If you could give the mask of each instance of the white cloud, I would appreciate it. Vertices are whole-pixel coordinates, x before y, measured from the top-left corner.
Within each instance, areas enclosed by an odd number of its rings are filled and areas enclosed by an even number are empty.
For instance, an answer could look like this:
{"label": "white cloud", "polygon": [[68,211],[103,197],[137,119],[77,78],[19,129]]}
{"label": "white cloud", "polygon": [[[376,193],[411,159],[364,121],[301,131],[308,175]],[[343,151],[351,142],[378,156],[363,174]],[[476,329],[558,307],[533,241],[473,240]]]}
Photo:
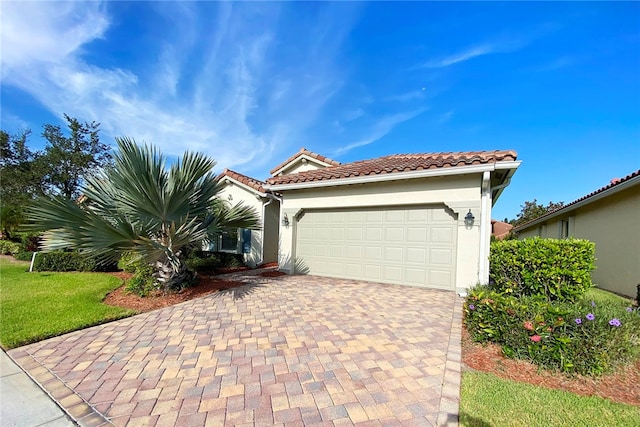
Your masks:
{"label": "white cloud", "polygon": [[430,61],[423,64],[418,68],[440,68],[449,66],[458,63],[466,61],[479,56],[487,55],[496,51],[494,46],[488,45],[481,45],[466,50],[434,61]]}
{"label": "white cloud", "polygon": [[338,156],[356,148],[368,145],[382,138],[392,131],[394,127],[415,117],[425,111],[425,108],[417,110],[385,116],[378,120],[376,122],[372,127],[370,133],[363,138],[360,139],[336,150],[332,154],[332,156]]}
{"label": "white cloud", "polygon": [[[324,13],[307,28],[304,39],[298,40],[305,48],[283,68],[275,66],[275,47],[283,43],[277,30],[286,28],[287,22],[280,22],[280,5],[229,3],[160,3],[153,5],[154,12],[170,16],[178,27],[167,29],[168,38],[157,41],[158,51],[141,58],[138,64],[120,64],[120,68],[99,66],[88,61],[85,49],[94,48],[91,43],[109,35],[112,28],[106,5],[98,2],[33,3],[4,2],[2,6],[2,82],[27,92],[53,113],[60,116],[64,113],[83,119],[102,122],[103,136],[128,136],[152,143],[168,154],[179,154],[187,149],[203,151],[215,158],[224,167],[244,166],[244,170],[262,170],[261,166],[273,164],[273,155],[281,156],[300,143],[306,128],[315,121],[325,104],[340,88],[344,80],[336,61],[336,56],[353,23],[353,14]],[[216,8],[203,15],[198,7]],[[351,6],[329,5],[330,8]],[[108,7],[117,8],[117,2]]]}

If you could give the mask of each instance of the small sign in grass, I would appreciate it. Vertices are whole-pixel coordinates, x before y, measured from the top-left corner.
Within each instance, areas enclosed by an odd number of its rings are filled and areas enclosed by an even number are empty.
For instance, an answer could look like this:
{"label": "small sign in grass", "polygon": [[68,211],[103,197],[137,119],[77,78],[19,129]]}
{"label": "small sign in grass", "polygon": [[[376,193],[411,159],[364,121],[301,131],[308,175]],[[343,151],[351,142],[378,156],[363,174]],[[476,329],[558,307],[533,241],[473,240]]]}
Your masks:
{"label": "small sign in grass", "polygon": [[28,273],[29,263],[16,261],[7,257],[0,257],[0,343],[6,350],[72,331],[129,316],[136,313],[130,310],[106,305],[101,302],[107,294],[121,285],[121,279],[102,273],[62,273],[52,272]]}

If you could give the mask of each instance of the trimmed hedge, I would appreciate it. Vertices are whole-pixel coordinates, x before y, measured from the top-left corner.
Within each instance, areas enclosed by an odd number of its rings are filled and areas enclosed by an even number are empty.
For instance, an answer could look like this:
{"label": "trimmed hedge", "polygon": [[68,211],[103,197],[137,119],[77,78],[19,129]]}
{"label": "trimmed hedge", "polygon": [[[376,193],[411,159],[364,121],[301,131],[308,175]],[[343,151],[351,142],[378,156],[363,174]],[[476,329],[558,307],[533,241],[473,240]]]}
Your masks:
{"label": "trimmed hedge", "polygon": [[595,244],[587,240],[573,239],[542,239],[537,237],[523,240],[495,241],[491,244],[490,261],[490,280],[491,288],[500,293],[510,294],[517,297],[539,295],[544,296],[548,301],[561,300],[574,301],[592,287],[591,271],[595,268]]}
{"label": "trimmed hedge", "polygon": [[601,301],[597,303],[583,297],[573,302],[549,302],[539,297],[515,297],[492,291],[486,287],[477,287],[471,291],[464,305],[465,323],[473,339],[479,342],[493,342],[502,346],[503,352],[508,357],[528,360],[544,368],[594,376],[611,371],[616,367],[640,356],[640,312],[624,302]]}
{"label": "trimmed hedge", "polygon": [[36,256],[33,268],[34,271],[56,271],[60,272],[75,271],[89,272],[106,271],[116,271],[116,265],[112,263],[105,264],[98,262],[96,258],[76,252],[71,252],[54,251],[50,252],[39,252]]}
{"label": "trimmed hedge", "polygon": [[5,255],[12,255],[17,253],[21,251],[22,247],[23,246],[19,243],[8,240],[0,240],[0,254]]}

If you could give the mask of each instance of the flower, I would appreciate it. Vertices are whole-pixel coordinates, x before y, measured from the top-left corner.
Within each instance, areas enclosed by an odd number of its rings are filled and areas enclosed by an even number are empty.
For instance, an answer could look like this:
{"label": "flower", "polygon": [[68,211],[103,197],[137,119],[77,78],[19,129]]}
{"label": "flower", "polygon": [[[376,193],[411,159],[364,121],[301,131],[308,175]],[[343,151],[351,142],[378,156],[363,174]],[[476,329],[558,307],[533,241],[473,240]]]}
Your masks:
{"label": "flower", "polygon": [[612,326],[619,327],[621,326],[621,322],[616,318],[613,319],[609,321],[609,323]]}
{"label": "flower", "polygon": [[595,315],[591,313],[588,313],[586,316],[587,320],[591,320],[590,321],[595,319]]}
{"label": "flower", "polygon": [[470,311],[471,310],[475,310],[475,305],[471,304],[469,306]]}
{"label": "flower", "polygon": [[524,328],[531,331],[535,329],[534,328],[532,322],[528,321],[524,322]]}
{"label": "flower", "polygon": [[596,305],[594,301],[591,301],[591,306],[593,307],[597,306]]}
{"label": "flower", "polygon": [[627,312],[632,312],[633,310],[633,308],[632,307],[628,307],[626,308]]}
{"label": "flower", "polygon": [[580,325],[582,323],[582,319],[581,318],[577,318],[574,320],[576,324]]}
{"label": "flower", "polygon": [[535,336],[531,336],[530,339],[535,342],[540,342],[540,341],[542,337],[538,335],[533,335]]}

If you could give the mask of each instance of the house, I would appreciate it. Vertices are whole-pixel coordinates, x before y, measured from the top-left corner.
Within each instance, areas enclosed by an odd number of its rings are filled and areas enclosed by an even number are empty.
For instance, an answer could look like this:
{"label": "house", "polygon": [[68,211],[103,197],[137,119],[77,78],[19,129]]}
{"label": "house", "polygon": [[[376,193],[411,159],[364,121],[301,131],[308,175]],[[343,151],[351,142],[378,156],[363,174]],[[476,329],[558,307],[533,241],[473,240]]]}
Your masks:
{"label": "house", "polygon": [[513,229],[520,239],[537,236],[544,238],[564,238],[571,237],[587,239],[596,244],[596,268],[592,274],[593,281],[601,288],[628,296],[635,296],[636,286],[640,281],[640,169],[621,179],[614,179],[607,185],[560,208]]}
{"label": "house", "polygon": [[304,148],[271,171],[272,175],[262,188],[281,195],[279,246],[279,267],[288,273],[301,272],[324,276],[454,290],[462,293],[475,284],[488,282],[488,260],[491,229],[491,209],[520,164],[514,151],[491,151],[395,155],[342,164]]}
{"label": "house", "polygon": [[234,205],[241,202],[245,205],[252,207],[258,212],[261,220],[261,230],[234,230],[223,233],[208,249],[217,251],[244,254],[245,261],[248,265],[253,266],[271,262],[278,262],[278,244],[280,201],[276,195],[265,189],[265,183],[226,168],[217,178],[223,189],[217,195],[222,199],[227,201]]}
{"label": "house", "polygon": [[492,231],[491,234],[496,240],[501,240],[507,237],[510,233],[514,226],[506,222],[495,220],[491,220]]}

